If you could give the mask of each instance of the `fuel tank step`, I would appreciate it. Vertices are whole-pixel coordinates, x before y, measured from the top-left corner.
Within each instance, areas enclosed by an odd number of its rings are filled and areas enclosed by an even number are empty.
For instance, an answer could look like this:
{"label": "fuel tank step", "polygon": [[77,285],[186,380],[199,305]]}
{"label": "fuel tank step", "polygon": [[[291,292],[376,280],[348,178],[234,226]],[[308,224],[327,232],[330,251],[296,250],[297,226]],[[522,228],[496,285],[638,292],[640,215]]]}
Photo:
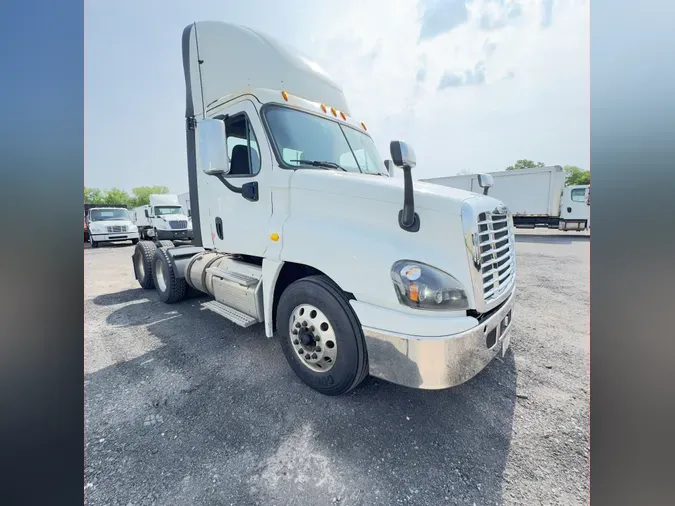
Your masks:
{"label": "fuel tank step", "polygon": [[214,300],[203,303],[201,306],[212,311],[240,326],[246,328],[251,326],[258,322],[256,319],[237,310]]}

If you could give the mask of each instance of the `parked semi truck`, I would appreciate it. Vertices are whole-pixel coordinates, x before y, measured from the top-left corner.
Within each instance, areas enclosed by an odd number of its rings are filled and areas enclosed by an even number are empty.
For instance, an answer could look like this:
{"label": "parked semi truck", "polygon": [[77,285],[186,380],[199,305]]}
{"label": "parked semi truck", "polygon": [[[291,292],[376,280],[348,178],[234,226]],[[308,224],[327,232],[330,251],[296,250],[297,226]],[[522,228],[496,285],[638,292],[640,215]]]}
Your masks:
{"label": "parked semi truck", "polygon": [[89,207],[85,205],[86,214],[85,221],[85,239],[87,237],[92,248],[97,248],[101,243],[112,242],[131,241],[133,245],[139,242],[139,233],[137,228],[132,222],[127,209],[123,206],[105,206]]}
{"label": "parked semi truck", "polygon": [[149,198],[149,205],[140,206],[133,209],[131,213],[133,221],[138,226],[142,239],[167,240],[191,240],[193,236],[192,223],[188,218],[186,210],[181,206],[177,195],[165,194],[151,194]]}
{"label": "parked semi truck", "polygon": [[403,172],[403,178],[390,178],[364,123],[353,117],[341,88],[315,63],[297,51],[253,30],[225,23],[205,21],[184,28],[182,43],[186,96],[185,111],[189,189],[194,232],[193,246],[175,246],[140,240],[131,259],[140,286],[156,289],[160,299],[170,304],[182,300],[189,288],[211,296],[202,306],[245,328],[261,322],[268,339],[276,335],[289,365],[302,381],[323,394],[338,395],[353,389],[369,374],[398,384],[425,389],[444,389],[468,381],[509,346],[515,288],[516,266],[512,218],[502,202],[489,196],[411,180],[416,158],[411,147],[403,141],[390,142],[392,165]]}
{"label": "parked semi truck", "polygon": [[[561,166],[549,166],[547,167],[496,172],[490,173],[494,180],[494,186],[490,191],[492,196],[504,202],[512,213],[515,228],[533,228],[537,227],[550,228],[568,231],[573,230],[581,231],[590,227],[590,185],[565,186],[566,174]],[[474,192],[482,192],[478,180],[479,175],[469,174],[456,176],[427,179],[423,181]]]}

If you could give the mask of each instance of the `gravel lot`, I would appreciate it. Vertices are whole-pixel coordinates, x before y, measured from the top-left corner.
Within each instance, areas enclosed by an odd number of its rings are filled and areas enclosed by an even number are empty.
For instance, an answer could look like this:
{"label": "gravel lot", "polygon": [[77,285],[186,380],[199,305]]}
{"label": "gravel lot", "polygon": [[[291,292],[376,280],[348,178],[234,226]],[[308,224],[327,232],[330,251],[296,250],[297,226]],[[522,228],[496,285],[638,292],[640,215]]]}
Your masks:
{"label": "gravel lot", "polygon": [[190,299],[174,306],[160,303],[154,291],[141,290],[133,277],[130,245],[85,248],[86,497],[89,505],[330,505],[459,504],[463,505],[526,504],[586,505],[588,501],[589,429],[589,239],[576,233],[528,233],[518,234],[518,288],[511,348],[504,359],[495,359],[482,373],[464,385],[444,391],[415,391],[368,377],[353,393],[333,399],[319,395],[300,382],[288,367],[276,340],[267,340],[260,325],[244,330],[199,306],[204,299]]}

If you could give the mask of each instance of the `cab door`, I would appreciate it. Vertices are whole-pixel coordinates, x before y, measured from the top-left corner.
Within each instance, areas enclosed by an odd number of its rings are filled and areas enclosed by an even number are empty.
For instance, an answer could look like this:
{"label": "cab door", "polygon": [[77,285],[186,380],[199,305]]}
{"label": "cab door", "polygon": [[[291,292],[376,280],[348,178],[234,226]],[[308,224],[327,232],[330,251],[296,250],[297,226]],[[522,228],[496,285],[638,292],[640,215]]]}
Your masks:
{"label": "cab door", "polygon": [[224,121],[229,164],[229,173],[217,177],[201,174],[199,178],[208,178],[207,185],[200,184],[200,210],[203,204],[202,199],[206,198],[208,203],[200,218],[202,234],[208,230],[214,248],[220,251],[263,257],[269,243],[268,225],[272,212],[271,198],[272,154],[256,106],[249,100],[244,100],[218,111],[215,117]]}
{"label": "cab door", "polygon": [[571,186],[564,189],[562,205],[561,206],[561,218],[568,221],[575,220],[588,220],[590,207],[589,204],[590,200],[589,196],[590,186]]}

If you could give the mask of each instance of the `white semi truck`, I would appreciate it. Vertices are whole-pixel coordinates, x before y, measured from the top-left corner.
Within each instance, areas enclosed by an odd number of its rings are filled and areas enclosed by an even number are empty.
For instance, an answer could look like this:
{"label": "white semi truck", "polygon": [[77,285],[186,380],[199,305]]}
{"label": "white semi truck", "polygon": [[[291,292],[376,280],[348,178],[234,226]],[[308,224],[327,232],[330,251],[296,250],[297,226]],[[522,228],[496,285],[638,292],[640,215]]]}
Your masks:
{"label": "white semi truck", "polygon": [[167,240],[191,240],[193,236],[192,224],[187,215],[187,211],[181,206],[177,195],[165,194],[151,194],[149,198],[150,204],[133,208],[131,215],[134,222],[138,227],[142,239]]}
{"label": "white semi truck", "polygon": [[291,369],[309,386],[326,395],[340,395],[357,386],[368,374],[402,385],[425,389],[443,389],[465,382],[485,368],[497,354],[508,350],[514,300],[516,265],[512,218],[503,203],[491,197],[426,183],[412,182],[415,154],[405,142],[395,141],[390,144],[393,164],[404,172],[401,179],[390,177],[363,122],[353,117],[341,89],[318,65],[300,53],[260,33],[231,24],[206,21],[185,27],[182,43],[186,94],[186,128],[189,189],[195,236],[192,246],[170,247],[150,241],[139,241],[132,258],[136,278],[143,288],[155,288],[161,300],[171,303],[183,300],[189,287],[212,297],[203,306],[244,328],[260,322],[268,339],[276,335]]}
{"label": "white semi truck", "polygon": [[[590,227],[590,185],[565,186],[566,174],[561,166],[550,166],[546,167],[488,173],[493,178],[494,184],[490,191],[491,195],[505,203],[512,214],[515,227],[532,229],[536,227],[551,228],[567,231],[571,230],[582,231]],[[479,193],[483,192],[478,181],[478,174],[456,176],[427,179],[423,181]]]}

